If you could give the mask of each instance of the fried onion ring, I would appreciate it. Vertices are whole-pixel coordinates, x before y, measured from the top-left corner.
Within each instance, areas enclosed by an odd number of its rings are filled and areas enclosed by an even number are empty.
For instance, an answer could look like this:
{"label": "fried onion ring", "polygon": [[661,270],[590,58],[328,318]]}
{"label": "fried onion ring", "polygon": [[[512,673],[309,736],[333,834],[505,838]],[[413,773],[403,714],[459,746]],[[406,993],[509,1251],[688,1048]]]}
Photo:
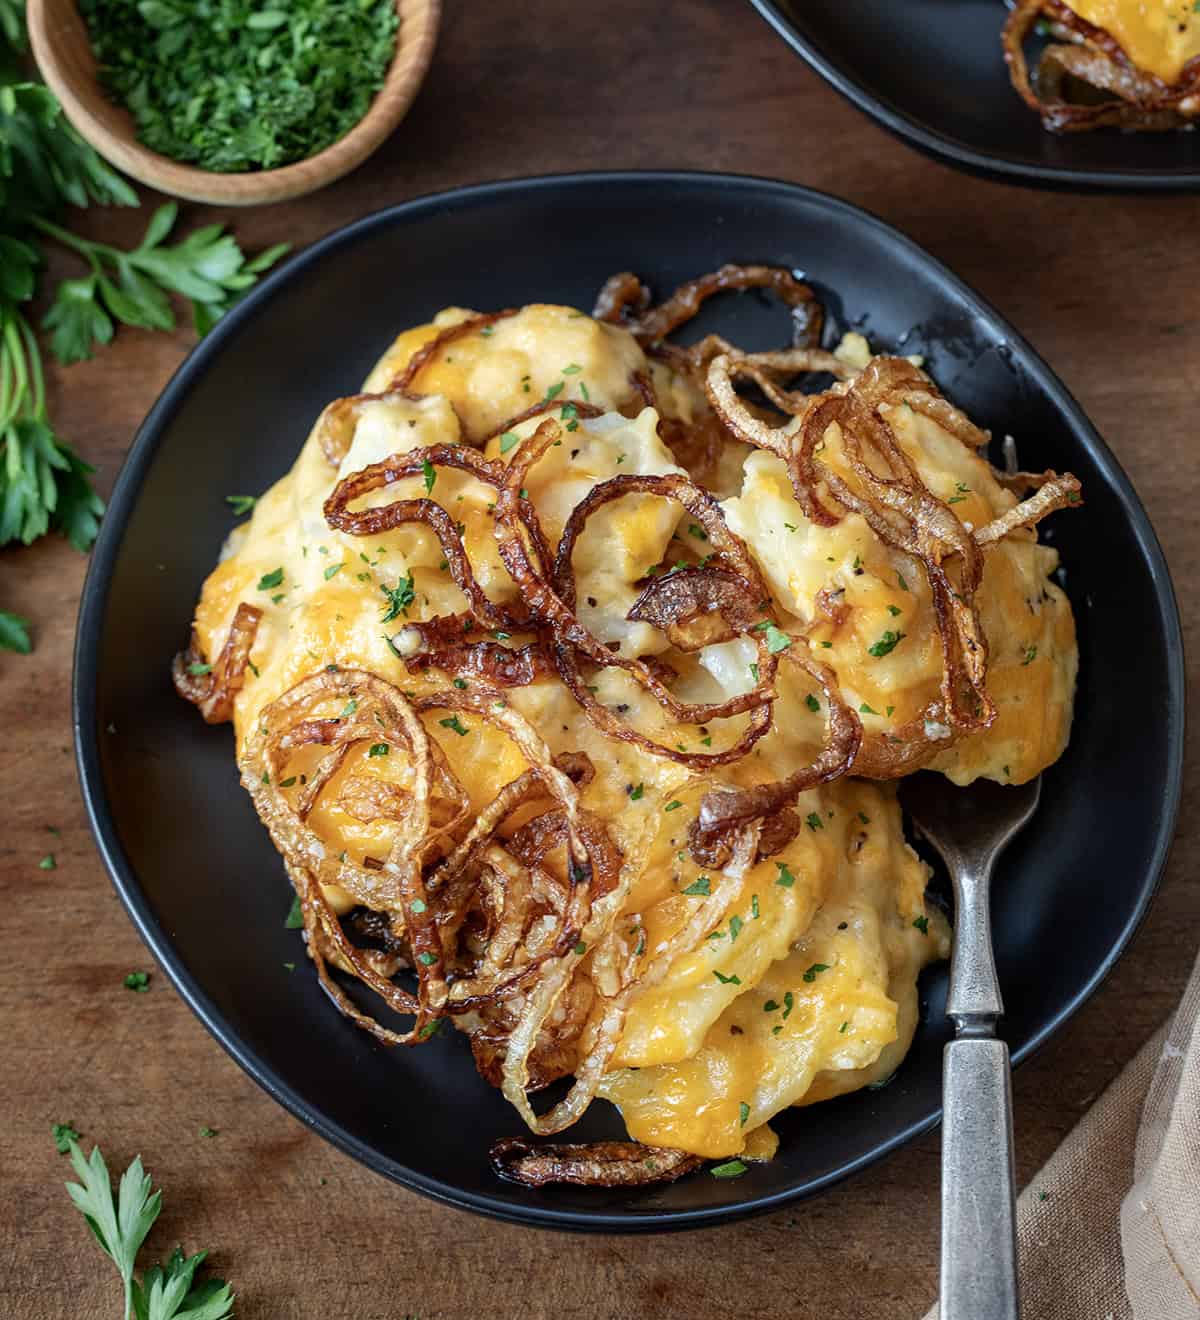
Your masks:
{"label": "fried onion ring", "polygon": [[205,666],[196,631],[193,627],[188,649],[176,655],[172,667],[172,678],[177,694],[197,706],[206,722],[212,724],[226,722],[232,718],[234,702],[245,681],[245,673],[262,614],[261,609],[242,601],[236,610],[225,641],[215,662],[210,666]]}

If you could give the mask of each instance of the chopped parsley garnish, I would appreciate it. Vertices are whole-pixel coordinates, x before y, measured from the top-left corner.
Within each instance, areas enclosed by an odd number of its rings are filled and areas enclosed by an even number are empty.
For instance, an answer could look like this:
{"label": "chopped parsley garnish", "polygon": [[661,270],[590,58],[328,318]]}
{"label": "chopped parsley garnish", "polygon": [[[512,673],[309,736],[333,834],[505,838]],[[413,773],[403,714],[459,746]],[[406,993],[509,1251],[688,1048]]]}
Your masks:
{"label": "chopped parsley garnish", "polygon": [[545,394],[544,401],[548,403],[557,397],[562,391],[564,387],[564,382],[560,381],[549,387]]}
{"label": "chopped parsley garnish", "polygon": [[901,573],[898,570],[896,574],[900,590],[909,591],[910,589],[905,579]]}
{"label": "chopped parsley garnish", "polygon": [[711,747],[712,743],[712,739],[711,735],[703,737],[700,741],[702,745],[707,747]]}
{"label": "chopped parsley garnish", "polygon": [[214,1137],[218,1134],[218,1130],[207,1126],[202,1126],[198,1129],[198,1133],[201,1137],[210,1138]]}
{"label": "chopped parsley garnish", "polygon": [[824,648],[832,648],[833,644],[832,640],[824,640],[819,642],[819,645]]}
{"label": "chopped parsley garnish", "polygon": [[730,925],[730,937],[731,943],[736,940],[744,926],[744,922],[742,918],[736,914],[731,918]]}
{"label": "chopped parsley garnish", "polygon": [[763,1011],[768,1013],[776,1011],[780,1008],[780,1004],[773,999],[769,999],[763,1003]]}
{"label": "chopped parsley garnish", "polygon": [[455,678],[453,681],[453,686],[461,690],[468,688],[468,683],[461,678]]}
{"label": "chopped parsley garnish", "polygon": [[670,812],[680,808],[683,804],[678,800],[673,800],[664,807],[664,812]]}
{"label": "chopped parsley garnish", "polygon": [[887,607],[890,614],[894,617],[901,615],[902,612],[900,608],[890,604]]}
{"label": "chopped parsley garnish", "polygon": [[368,754],[370,758],[386,756],[389,754],[389,744],[385,743],[377,743],[370,746]]}
{"label": "chopped parsley garnish", "polygon": [[644,782],[639,782],[636,786],[628,790],[630,799],[635,801],[641,799],[644,794]]}
{"label": "chopped parsley garnish", "polygon": [[582,941],[579,941],[574,948],[574,952],[577,956],[581,956],[585,954],[587,949],[586,943]]}
{"label": "chopped parsley garnish", "polygon": [[422,463],[422,471],[425,487],[427,494],[432,492],[437,479],[437,475],[433,465],[427,458]]}
{"label": "chopped parsley garnish", "polygon": [[750,1112],[750,1107],[744,1100],[739,1106],[740,1126],[744,1127],[748,1119]]}
{"label": "chopped parsley garnish", "polygon": [[410,908],[413,913],[420,914],[424,913],[427,909],[427,904],[423,899],[415,898],[410,905]]}
{"label": "chopped parsley garnish", "polygon": [[357,710],[358,706],[357,699],[352,697],[346,704],[339,715],[338,719],[346,719],[353,715]]}
{"label": "chopped parsley garnish", "polygon": [[456,715],[449,718],[443,719],[439,721],[440,726],[452,730],[460,736],[466,736],[470,730],[463,725]]}
{"label": "chopped parsley garnish", "polygon": [[285,929],[300,929],[304,926],[301,901],[299,895],[295,895],[285,920]]}
{"label": "chopped parsley garnish", "polygon": [[291,776],[285,779],[284,779],[279,782],[279,787],[284,789],[292,787],[297,783],[297,776]]}
{"label": "chopped parsley garnish", "polygon": [[494,333],[495,329],[494,325],[488,325],[481,328],[480,333],[482,337],[491,337]]}
{"label": "chopped parsley garnish", "polygon": [[817,975],[822,972],[829,969],[829,965],[820,963],[813,963],[804,973],[802,979],[807,983],[811,983],[815,981]]}
{"label": "chopped parsley garnish", "polygon": [[947,502],[949,504],[960,502],[965,499],[966,495],[971,493],[971,488],[960,482],[956,482],[955,493]]}
{"label": "chopped parsley garnish", "polygon": [[858,816],[860,820],[863,824],[870,824],[870,819],[863,811],[858,812]]}
{"label": "chopped parsley garnish", "polygon": [[861,713],[873,715],[877,715],[880,714],[865,702],[860,704],[859,711]]}
{"label": "chopped parsley garnish", "polygon": [[695,895],[708,896],[711,892],[711,888],[710,877],[703,875],[696,879],[696,880],[681,892],[686,895]]}
{"label": "chopped parsley garnish", "polygon": [[753,894],[751,902],[751,914],[753,919],[757,919],[761,916],[758,894]]}
{"label": "chopped parsley garnish", "polygon": [[[408,607],[412,605],[415,598],[413,573],[410,569],[405,578],[400,580],[393,589],[381,583],[380,588],[387,602],[381,622],[390,622],[407,611]],[[392,646],[393,651],[399,656],[399,652]]]}
{"label": "chopped parsley garnish", "polygon": [[250,512],[256,505],[257,497],[248,495],[229,495],[224,498],[236,516],[241,516]]}
{"label": "chopped parsley garnish", "polygon": [[765,629],[767,648],[770,653],[777,654],[788,649],[791,643],[791,638],[772,622],[768,622]]}
{"label": "chopped parsley garnish", "polygon": [[725,984],[730,984],[741,985],[740,979],[736,974],[727,976],[714,969],[713,974],[720,983]]}
{"label": "chopped parsley garnish", "polygon": [[749,670],[756,684],[759,680],[759,667],[757,663],[751,663],[749,666]]}
{"label": "chopped parsley garnish", "polygon": [[776,880],[776,884],[782,887],[791,888],[795,882],[795,878],[786,865],[782,863],[776,863],[779,873]]}
{"label": "chopped parsley garnish", "polygon": [[141,970],[131,972],[124,977],[123,984],[126,989],[139,993],[147,992],[149,988],[150,974]]}
{"label": "chopped parsley garnish", "polygon": [[922,915],[914,919],[912,926],[917,929],[923,934],[928,935],[928,916]]}
{"label": "chopped parsley garnish", "polygon": [[324,572],[324,579],[329,580],[342,570],[344,563],[337,563],[327,567]]}
{"label": "chopped parsley garnish", "polygon": [[846,1032],[849,1025],[849,1021],[843,1021],[839,1029],[839,1033],[842,1034]]}
{"label": "chopped parsley garnish", "polygon": [[427,1040],[438,1033],[442,1025],[443,1019],[438,1018],[424,1024],[418,1032],[418,1038],[423,1041]]}
{"label": "chopped parsley garnish", "polygon": [[818,699],[812,694],[808,694],[805,699],[807,707],[814,713],[819,713],[821,708]]}
{"label": "chopped parsley garnish", "polygon": [[427,951],[420,953],[417,957],[417,961],[426,966],[430,966],[438,961],[438,955],[432,952]]}
{"label": "chopped parsley garnish", "polygon": [[823,828],[823,822],[819,814],[815,812],[810,812],[806,818],[806,823],[811,831],[815,831]]}
{"label": "chopped parsley garnish", "polygon": [[708,540],[708,535],[706,531],[696,523],[690,523],[687,528],[688,534],[703,542]]}
{"label": "chopped parsley garnish", "polygon": [[574,375],[579,373],[583,369],[579,364],[572,363],[562,369],[561,374],[566,375]]}
{"label": "chopped parsley garnish", "polygon": [[747,1165],[739,1159],[733,1159],[712,1167],[709,1171],[711,1175],[717,1178],[733,1178],[741,1176],[747,1171]]}
{"label": "chopped parsley garnish", "polygon": [[1025,649],[1024,656],[1022,663],[1022,667],[1029,665],[1037,657],[1038,649],[1036,645],[1032,645]]}
{"label": "chopped parsley garnish", "polygon": [[501,641],[505,641],[510,639],[512,635],[506,631],[496,630],[492,634],[495,639]]}
{"label": "chopped parsley garnish", "polygon": [[868,648],[868,655],[878,658],[889,655],[906,635],[900,631],[886,630],[878,640]]}
{"label": "chopped parsley garnish", "polygon": [[192,662],[187,665],[187,674],[194,676],[200,676],[212,672],[212,665],[199,662]]}
{"label": "chopped parsley garnish", "polygon": [[785,992],[783,1001],[784,1005],[784,1010],[782,1016],[783,1020],[787,1020],[794,1008],[794,998],[793,994],[790,990]]}
{"label": "chopped parsley garnish", "polygon": [[786,522],[783,524],[787,531],[795,533],[798,529],[798,525]]}
{"label": "chopped parsley garnish", "polygon": [[284,570],[282,566],[269,573],[263,575],[258,582],[257,589],[260,591],[268,591],[273,590],[281,585],[284,579]]}
{"label": "chopped parsley garnish", "polygon": [[52,871],[58,868],[54,854],[51,853],[46,855],[39,861],[38,865],[39,869],[46,871]]}

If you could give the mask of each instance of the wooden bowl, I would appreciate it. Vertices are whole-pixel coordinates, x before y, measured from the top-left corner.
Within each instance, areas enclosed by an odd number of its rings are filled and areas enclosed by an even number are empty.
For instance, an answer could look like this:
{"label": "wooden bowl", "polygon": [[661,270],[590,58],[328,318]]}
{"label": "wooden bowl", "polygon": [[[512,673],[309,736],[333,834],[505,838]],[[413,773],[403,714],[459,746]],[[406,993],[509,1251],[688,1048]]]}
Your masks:
{"label": "wooden bowl", "polygon": [[279,202],[312,192],[347,174],[369,156],[400,123],[418,90],[432,58],[442,0],[395,0],[400,19],[396,51],[384,83],[363,119],[344,137],[308,159],[276,169],[255,172],[219,173],[184,164],[146,148],[138,141],[132,115],[111,101],[98,80],[95,56],[75,0],[27,0],[27,22],[33,51],[44,79],[57,96],[69,121],[87,142],[121,171],[160,191],[194,201],[231,205],[252,205]]}

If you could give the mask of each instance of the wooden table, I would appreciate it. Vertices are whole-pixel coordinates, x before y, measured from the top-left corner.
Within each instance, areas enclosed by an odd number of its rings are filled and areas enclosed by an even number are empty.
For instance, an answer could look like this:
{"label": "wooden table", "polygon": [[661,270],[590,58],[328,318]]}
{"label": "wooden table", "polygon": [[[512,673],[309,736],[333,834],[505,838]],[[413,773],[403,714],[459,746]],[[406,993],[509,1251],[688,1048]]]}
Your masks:
{"label": "wooden table", "polygon": [[[273,1320],[420,1320],[661,1318],[879,1320],[921,1315],[935,1293],[939,1140],[935,1133],[823,1197],[739,1226],[660,1238],[568,1237],[492,1223],[428,1202],[369,1173],[307,1131],[242,1075],[157,974],[147,995],[122,989],[125,972],[150,962],[110,887],[85,824],[70,746],[69,683],[75,613],[86,561],[57,539],[0,554],[0,603],[33,619],[37,651],[28,659],[0,655],[0,776],[4,823],[0,839],[7,933],[0,983],[5,1131],[0,1219],[0,1314],[22,1320],[118,1316],[118,1282],[66,1199],[49,1125],[69,1119],[120,1168],[138,1151],[167,1192],[153,1246],[205,1247],[239,1293],[238,1315]],[[282,240],[301,246],[368,212],[439,188],[505,177],[597,167],[692,167],[773,175],[832,191],[883,216],[947,263],[1026,333],[1072,389],[1131,475],[1163,541],[1185,604],[1200,581],[1195,409],[1200,360],[1200,290],[1194,198],[1059,196],[981,182],[931,163],[883,134],[814,76],[745,5],[731,0],[612,0],[601,6],[550,0],[449,0],[435,66],[406,123],[375,157],[342,183],[302,201],[240,215],[185,207],[185,224],[230,221],[249,250]],[[1193,869],[1200,796],[1193,731],[1179,842],[1154,909],[1109,983],[1015,1080],[1018,1168],[1026,1181],[1174,1004],[1195,951],[1200,882]],[[135,428],[193,341],[187,330],[168,336],[124,329],[94,361],[51,373],[51,405],[59,427],[100,470],[101,489],[109,489]],[[130,244],[145,223],[146,212],[88,214],[85,231]],[[1114,693],[1137,721],[1137,693]],[[37,868],[53,851],[57,870]]]}

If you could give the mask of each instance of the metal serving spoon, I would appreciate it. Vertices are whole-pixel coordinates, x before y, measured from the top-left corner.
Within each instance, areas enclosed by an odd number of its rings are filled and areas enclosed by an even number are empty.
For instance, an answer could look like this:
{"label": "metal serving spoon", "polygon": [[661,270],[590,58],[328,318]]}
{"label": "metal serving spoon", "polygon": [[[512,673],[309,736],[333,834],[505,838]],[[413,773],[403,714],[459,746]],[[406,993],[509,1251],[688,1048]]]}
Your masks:
{"label": "metal serving spoon", "polygon": [[1012,1111],[1009,1052],[1005,1042],[996,1038],[996,1024],[1004,1010],[993,957],[989,912],[989,887],[994,864],[1005,847],[1035,813],[1040,795],[1040,778],[1017,788],[979,780],[967,790],[952,789],[941,776],[922,774],[905,781],[901,798],[917,829],[942,856],[953,882],[956,913],[947,1013],[956,1025],[956,1038],[945,1046],[943,1079],[942,1202],[940,1320],[1018,1320],[1020,1307],[1016,1257]]}

